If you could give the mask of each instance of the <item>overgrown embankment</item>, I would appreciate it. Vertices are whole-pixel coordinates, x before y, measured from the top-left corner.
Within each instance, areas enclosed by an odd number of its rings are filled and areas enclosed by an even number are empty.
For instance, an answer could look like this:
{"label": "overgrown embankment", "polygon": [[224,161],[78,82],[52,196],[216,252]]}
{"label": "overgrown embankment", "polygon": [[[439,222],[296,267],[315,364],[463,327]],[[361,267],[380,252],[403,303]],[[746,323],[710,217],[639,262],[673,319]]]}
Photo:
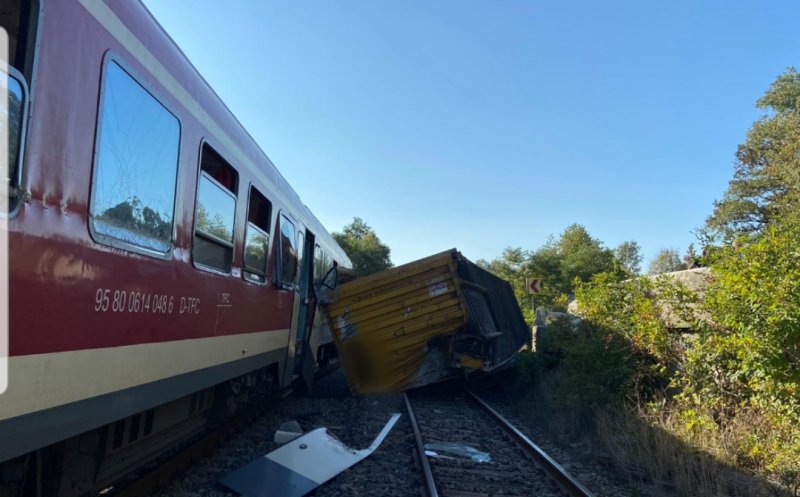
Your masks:
{"label": "overgrown embankment", "polygon": [[623,281],[611,273],[598,274],[588,283],[576,282],[576,295],[581,323],[564,320],[552,324],[540,339],[538,352],[522,356],[519,366],[519,388],[525,392],[523,405],[566,436],[584,435],[600,445],[605,458],[632,476],[681,495],[774,495],[776,483],[793,496],[800,491],[800,245],[800,222],[794,219],[769,226],[764,232],[717,251],[710,263],[710,277],[701,294],[672,277],[636,278]]}

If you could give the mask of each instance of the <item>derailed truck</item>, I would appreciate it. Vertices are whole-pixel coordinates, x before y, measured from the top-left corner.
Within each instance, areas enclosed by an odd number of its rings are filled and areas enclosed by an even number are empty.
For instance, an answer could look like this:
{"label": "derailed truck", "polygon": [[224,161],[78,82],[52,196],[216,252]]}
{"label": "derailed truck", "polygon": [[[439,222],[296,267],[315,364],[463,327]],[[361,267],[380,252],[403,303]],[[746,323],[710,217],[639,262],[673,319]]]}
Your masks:
{"label": "derailed truck", "polygon": [[530,333],[518,305],[510,284],[468,260],[454,248],[447,251],[375,274],[341,284],[336,290],[335,300],[326,307],[329,325],[352,391],[357,394],[401,391],[453,378],[481,372],[488,373],[510,366],[519,350],[530,342]]}

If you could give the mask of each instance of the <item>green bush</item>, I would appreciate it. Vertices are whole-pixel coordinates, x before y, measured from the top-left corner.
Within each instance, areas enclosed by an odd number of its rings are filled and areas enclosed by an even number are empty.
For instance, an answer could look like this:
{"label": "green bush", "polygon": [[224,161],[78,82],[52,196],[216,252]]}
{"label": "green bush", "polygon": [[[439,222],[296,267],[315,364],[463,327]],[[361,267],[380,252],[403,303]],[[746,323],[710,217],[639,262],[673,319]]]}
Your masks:
{"label": "green bush", "polygon": [[577,324],[567,318],[560,318],[545,326],[540,326],[537,338],[537,351],[522,353],[517,362],[518,384],[526,388],[536,383],[545,373],[557,370],[556,400],[560,405],[583,411],[621,400],[627,393],[629,384],[636,370],[636,363],[631,356],[630,347],[627,341],[612,330],[600,328],[587,322]]}
{"label": "green bush", "polygon": [[622,401],[626,395],[637,368],[635,361],[631,353],[630,344],[620,335],[611,330],[599,328],[591,324],[581,323],[570,338],[563,343],[563,359],[561,365],[562,373],[557,392],[557,400],[563,405],[581,410],[587,410]]}
{"label": "green bush", "polygon": [[679,380],[681,391],[676,400],[681,408],[701,410],[714,420],[720,431],[730,431],[734,426],[741,436],[729,445],[728,456],[736,465],[771,475],[788,486],[798,485],[800,474],[800,245],[800,222],[795,218],[768,227],[759,236],[740,240],[732,246],[721,250],[713,270],[715,276],[702,305],[710,317],[687,352],[682,374]]}
{"label": "green bush", "polygon": [[712,396],[725,404],[737,405],[744,400],[766,401],[767,405],[793,406],[793,412],[797,411],[800,380],[800,241],[800,222],[793,220],[767,228],[764,234],[752,240],[741,240],[736,246],[729,248],[714,268],[715,280],[708,292],[704,305],[711,316],[713,324],[704,328],[687,361],[686,387]]}
{"label": "green bush", "polygon": [[[598,275],[589,283],[579,284],[576,293],[585,331],[575,336],[571,342],[558,345],[563,350],[564,400],[573,405],[600,405],[628,398],[642,407],[657,405],[664,411],[652,419],[666,419],[669,414],[670,423],[661,426],[688,443],[712,453],[720,460],[781,481],[789,487],[800,485],[800,244],[800,222],[794,219],[767,227],[762,233],[717,250],[711,280],[702,300],[685,286],[666,278],[655,279],[639,278],[619,282],[611,275]],[[694,332],[686,334],[675,329],[675,322],[690,326]]]}
{"label": "green bush", "polygon": [[528,350],[524,350],[518,354],[515,365],[516,369],[516,382],[519,387],[526,389],[536,384],[540,378],[542,369],[540,357],[538,354]]}

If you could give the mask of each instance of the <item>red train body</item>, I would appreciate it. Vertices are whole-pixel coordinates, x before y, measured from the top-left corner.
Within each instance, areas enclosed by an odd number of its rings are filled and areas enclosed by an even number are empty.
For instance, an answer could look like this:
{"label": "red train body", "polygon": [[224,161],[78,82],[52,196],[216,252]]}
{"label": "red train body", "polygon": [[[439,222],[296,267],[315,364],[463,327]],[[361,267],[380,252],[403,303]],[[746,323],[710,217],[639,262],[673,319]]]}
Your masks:
{"label": "red train body", "polygon": [[122,420],[249,373],[271,367],[279,384],[287,384],[298,370],[294,360],[319,350],[320,324],[311,286],[333,263],[348,267],[348,258],[142,4],[126,0],[13,0],[3,8],[11,45],[11,87],[19,87],[20,125],[20,163],[10,157],[12,198],[9,215],[10,309],[9,387],[0,397],[0,462],[15,460],[43,447],[108,427]]}

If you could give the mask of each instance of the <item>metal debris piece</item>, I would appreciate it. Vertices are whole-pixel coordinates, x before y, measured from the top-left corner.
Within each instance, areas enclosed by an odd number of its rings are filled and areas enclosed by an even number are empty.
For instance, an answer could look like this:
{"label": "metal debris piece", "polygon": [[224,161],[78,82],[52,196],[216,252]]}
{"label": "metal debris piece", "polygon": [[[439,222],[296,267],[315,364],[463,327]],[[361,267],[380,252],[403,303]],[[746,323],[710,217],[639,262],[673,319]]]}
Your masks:
{"label": "metal debris piece", "polygon": [[245,497],[302,497],[330,479],[367,457],[378,448],[400,417],[400,413],[394,413],[390,419],[368,448],[360,450],[355,450],[346,446],[325,428],[318,428],[287,443],[281,447],[231,473],[220,480],[223,485]]}
{"label": "metal debris piece", "polygon": [[298,422],[294,420],[290,420],[281,424],[275,433],[274,440],[276,444],[282,445],[291,441],[303,435],[303,431]]}
{"label": "metal debris piece", "polygon": [[468,459],[478,463],[486,463],[491,461],[490,453],[480,451],[470,446],[461,443],[449,442],[434,442],[424,444],[426,456],[437,458]]}

